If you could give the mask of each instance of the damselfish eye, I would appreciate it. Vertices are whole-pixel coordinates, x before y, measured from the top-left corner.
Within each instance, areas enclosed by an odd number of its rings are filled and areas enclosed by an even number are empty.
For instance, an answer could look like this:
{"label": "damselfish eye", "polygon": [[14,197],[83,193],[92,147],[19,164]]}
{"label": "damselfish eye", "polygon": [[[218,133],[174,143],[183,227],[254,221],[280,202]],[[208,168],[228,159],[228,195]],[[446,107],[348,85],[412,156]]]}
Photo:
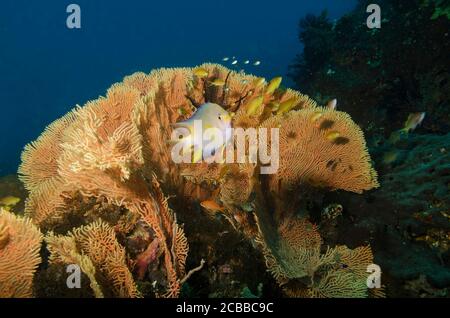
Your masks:
{"label": "damselfish eye", "polygon": [[222,116],[220,115],[218,115],[218,119],[221,120],[222,120]]}

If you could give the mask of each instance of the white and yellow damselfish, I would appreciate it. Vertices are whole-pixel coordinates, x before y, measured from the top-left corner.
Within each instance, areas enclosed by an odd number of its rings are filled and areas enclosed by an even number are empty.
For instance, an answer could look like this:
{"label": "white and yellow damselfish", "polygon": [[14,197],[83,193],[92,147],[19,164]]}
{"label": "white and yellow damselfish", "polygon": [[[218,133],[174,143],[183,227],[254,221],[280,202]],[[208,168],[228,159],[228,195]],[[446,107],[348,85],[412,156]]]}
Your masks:
{"label": "white and yellow damselfish", "polygon": [[225,147],[231,139],[231,115],[219,105],[214,103],[204,103],[197,110],[189,119],[173,124],[174,130],[172,134],[171,143],[175,144],[172,149],[172,157],[174,160],[174,156],[181,156],[185,159],[180,161],[186,162],[186,158],[190,158],[189,162],[197,163],[204,159],[210,158],[223,153]]}

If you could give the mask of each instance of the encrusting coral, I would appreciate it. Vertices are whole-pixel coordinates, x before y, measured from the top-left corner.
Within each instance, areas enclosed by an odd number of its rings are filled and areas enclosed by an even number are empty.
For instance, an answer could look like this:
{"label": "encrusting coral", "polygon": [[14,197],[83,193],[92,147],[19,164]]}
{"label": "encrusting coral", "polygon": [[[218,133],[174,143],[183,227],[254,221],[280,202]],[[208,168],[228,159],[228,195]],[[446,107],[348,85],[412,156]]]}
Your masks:
{"label": "encrusting coral", "polygon": [[[97,297],[105,296],[97,275],[102,274],[113,287],[115,297],[132,297],[140,295],[129,269],[139,262],[138,277],[145,275],[147,261],[155,262],[162,260],[160,268],[167,279],[158,282],[166,291],[154,290],[156,296],[177,297],[182,284],[204,264],[186,273],[185,267],[189,247],[183,227],[178,224],[176,215],[169,206],[169,197],[185,205],[208,199],[220,206],[218,210],[238,229],[250,237],[263,232],[259,239],[267,258],[274,242],[283,253],[275,257],[269,268],[277,278],[296,278],[314,275],[326,266],[323,278],[304,289],[309,296],[335,296],[339,294],[332,286],[355,279],[356,275],[334,267],[338,259],[350,254],[340,246],[321,254],[321,240],[311,224],[312,232],[302,231],[316,243],[305,247],[303,238],[288,239],[291,227],[298,228],[310,223],[306,220],[287,223],[291,219],[279,217],[290,192],[297,188],[317,187],[361,192],[378,186],[376,172],[372,169],[362,132],[346,113],[320,107],[308,97],[292,90],[280,88],[281,77],[266,83],[263,79],[229,70],[217,64],[205,64],[197,68],[158,69],[149,74],[137,73],[110,87],[106,95],[75,109],[49,126],[40,137],[25,148],[18,173],[30,193],[26,203],[26,214],[44,230],[52,230],[64,235],[49,233],[46,238],[53,262],[66,264],[72,262],[77,263],[90,280],[92,290]],[[200,164],[175,164],[171,157],[172,124],[191,117],[196,107],[206,102],[216,103],[234,114],[232,122],[233,128],[280,128],[280,168],[276,174],[265,176],[259,175],[260,163],[251,162]],[[122,239],[145,231],[150,256],[127,260],[128,253]],[[353,294],[346,288],[342,295],[366,296],[358,279],[352,286]],[[296,262],[290,270],[275,264],[288,264],[284,257]],[[81,219],[80,224],[70,223],[73,215]],[[260,191],[263,184],[268,185],[271,191]],[[111,211],[118,211],[119,217],[113,218]],[[352,268],[365,262],[347,264]],[[99,206],[106,206],[102,213],[97,212]]]}
{"label": "encrusting coral", "polygon": [[33,278],[36,270],[41,261],[39,253],[43,236],[37,227],[27,218],[21,218],[1,208],[0,209],[0,298],[7,297],[33,297]]}

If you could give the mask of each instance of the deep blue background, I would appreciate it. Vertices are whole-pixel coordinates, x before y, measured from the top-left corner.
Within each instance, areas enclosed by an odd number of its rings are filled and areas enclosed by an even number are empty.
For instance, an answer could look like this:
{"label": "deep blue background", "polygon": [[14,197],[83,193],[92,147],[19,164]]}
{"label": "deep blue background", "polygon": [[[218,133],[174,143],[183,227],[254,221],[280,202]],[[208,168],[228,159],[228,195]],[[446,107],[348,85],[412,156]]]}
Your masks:
{"label": "deep blue background", "polygon": [[[152,68],[178,66],[192,66],[205,62],[221,62],[222,57],[235,55],[239,60],[256,59],[263,63],[258,67],[246,67],[245,71],[267,77],[286,74],[288,66],[301,48],[298,38],[298,20],[308,13],[318,14],[326,8],[331,18],[337,18],[354,7],[356,0],[257,0],[212,0],[190,1],[182,0],[162,1],[61,0],[49,1],[1,0],[0,6],[0,103],[2,118],[0,126],[0,175],[16,172],[22,146],[36,138],[49,123],[61,116],[77,104],[83,105],[87,101],[102,95],[111,84],[136,71],[149,72]],[[66,29],[66,7],[71,3],[80,4],[82,28],[78,30]]]}

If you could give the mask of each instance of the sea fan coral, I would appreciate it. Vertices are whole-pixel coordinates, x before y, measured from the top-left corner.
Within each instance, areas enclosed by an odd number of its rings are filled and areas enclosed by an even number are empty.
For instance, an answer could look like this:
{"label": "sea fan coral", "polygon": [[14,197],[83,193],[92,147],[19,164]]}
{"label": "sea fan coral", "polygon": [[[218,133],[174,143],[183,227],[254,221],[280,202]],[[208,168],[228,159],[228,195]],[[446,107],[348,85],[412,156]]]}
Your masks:
{"label": "sea fan coral", "polygon": [[33,288],[33,277],[36,270],[41,261],[39,253],[42,240],[42,235],[38,228],[27,218],[21,218],[0,208],[0,297],[31,297]]}
{"label": "sea fan coral", "polygon": [[301,297],[327,298],[344,297],[368,297],[368,289],[366,284],[367,276],[367,266],[373,263],[373,255],[369,246],[359,247],[353,250],[343,246],[338,246],[334,248],[327,248],[325,252],[321,253],[322,241],[316,227],[305,219],[294,219],[282,224],[279,230],[279,235],[276,241],[269,242],[261,229],[265,227],[261,225],[258,241],[262,246],[263,252],[268,268],[288,296]]}
{"label": "sea fan coral", "polygon": [[66,265],[71,264],[77,264],[81,270],[90,280],[90,286],[96,298],[103,298],[104,296],[103,292],[96,278],[96,269],[92,261],[88,256],[81,254],[78,250],[74,236],[57,236],[52,233],[48,233],[45,239],[50,255],[49,260],[50,264],[62,264]]}
{"label": "sea fan coral", "polygon": [[132,276],[126,264],[125,251],[123,247],[118,243],[113,229],[101,220],[76,229],[67,236],[57,236],[50,234],[45,238],[51,253],[50,259],[51,263],[78,264],[80,268],[89,278],[91,282],[91,287],[96,297],[103,297],[103,292],[96,279],[96,273],[99,272],[111,283],[114,296],[119,297],[137,297],[140,295],[135,284]]}
{"label": "sea fan coral", "polygon": [[185,273],[185,265],[189,247],[183,229],[176,223],[176,215],[170,209],[167,202],[167,198],[163,194],[161,190],[160,185],[155,175],[153,175],[150,190],[155,200],[149,204],[143,203],[138,207],[136,207],[144,221],[153,229],[161,247],[164,253],[164,263],[167,274],[168,283],[167,291],[163,296],[172,298],[178,296]]}
{"label": "sea fan coral", "polygon": [[290,112],[285,115],[280,115],[270,118],[261,125],[265,127],[280,127],[280,166],[276,175],[272,178],[270,183],[274,189],[278,186],[289,188],[306,183],[311,185],[334,189],[340,189],[360,193],[364,190],[368,190],[379,186],[376,172],[371,166],[370,158],[366,147],[362,131],[350,118],[349,114],[329,109],[316,108]]}
{"label": "sea fan coral", "polygon": [[[278,239],[292,232],[291,227],[303,227],[306,221],[285,224],[280,228],[271,224],[282,224],[277,216],[284,206],[271,203],[287,201],[286,190],[305,185],[361,192],[377,186],[376,173],[371,167],[362,133],[347,114],[321,108],[307,96],[292,90],[278,88],[282,78],[277,78],[268,83],[257,77],[235,72],[214,64],[205,64],[201,66],[206,76],[198,77],[192,68],[158,69],[149,74],[137,73],[125,78],[122,83],[114,84],[103,97],[76,108],[64,117],[50,125],[38,140],[25,147],[19,173],[30,194],[26,202],[26,214],[43,229],[63,233],[73,228],[67,235],[48,234],[47,239],[53,263],[77,263],[89,278],[94,294],[99,297],[104,295],[101,284],[96,281],[99,273],[106,277],[114,288],[114,295],[124,297],[139,295],[125,261],[124,250],[115,237],[126,237],[136,228],[149,227],[145,230],[151,241],[158,241],[158,254],[151,259],[161,258],[165,292],[154,291],[158,296],[178,297],[181,286],[192,273],[200,269],[203,264],[186,273],[185,266],[189,248],[184,229],[178,224],[176,214],[169,207],[165,193],[176,197],[178,207],[208,198],[224,205],[222,212],[235,227],[251,237],[258,231],[251,212],[258,216],[261,235],[260,240],[268,255],[274,245],[280,248],[280,255],[274,255],[272,264],[295,264],[280,267],[277,271],[283,280],[315,273],[339,253],[334,249],[322,254],[320,250],[321,240],[313,230],[300,232],[313,240],[315,244],[297,244],[303,239]],[[175,164],[171,157],[171,144],[172,124],[190,117],[196,108],[206,102],[213,102],[234,113],[233,124],[234,128],[280,128],[280,168],[276,174],[264,178],[259,175],[260,163],[249,162],[214,164]],[[270,206],[274,206],[274,217],[262,217]],[[70,222],[72,214],[78,217],[79,223]],[[262,184],[270,186],[270,192],[261,190]],[[223,87],[211,84],[219,80],[224,83]],[[103,213],[94,211],[101,206]],[[129,264],[134,264],[137,260],[131,259]]]}

